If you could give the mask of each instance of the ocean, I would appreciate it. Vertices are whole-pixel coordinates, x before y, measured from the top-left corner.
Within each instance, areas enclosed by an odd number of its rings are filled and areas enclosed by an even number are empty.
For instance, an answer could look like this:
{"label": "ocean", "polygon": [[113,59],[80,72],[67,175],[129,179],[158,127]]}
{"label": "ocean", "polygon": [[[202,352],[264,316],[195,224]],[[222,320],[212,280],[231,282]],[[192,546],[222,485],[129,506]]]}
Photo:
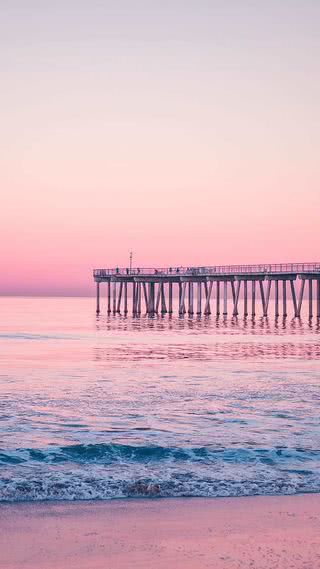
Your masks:
{"label": "ocean", "polygon": [[320,491],[320,326],[315,317],[311,322],[304,314],[301,319],[250,318],[179,316],[136,317],[104,314],[96,316],[94,298],[9,298],[1,297],[0,302],[0,501],[84,500],[141,497],[199,497],[291,494]]}

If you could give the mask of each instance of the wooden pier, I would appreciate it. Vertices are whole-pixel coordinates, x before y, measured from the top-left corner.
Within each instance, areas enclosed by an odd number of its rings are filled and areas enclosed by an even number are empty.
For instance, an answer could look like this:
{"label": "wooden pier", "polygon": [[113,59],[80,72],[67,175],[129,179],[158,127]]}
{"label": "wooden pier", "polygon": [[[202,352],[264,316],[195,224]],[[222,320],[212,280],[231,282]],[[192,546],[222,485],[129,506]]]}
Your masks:
{"label": "wooden pier", "polygon": [[[269,302],[272,294],[274,298],[274,317],[291,315],[300,318],[303,302],[307,301],[309,318],[315,316],[320,319],[320,263],[299,263],[260,265],[239,265],[200,267],[138,268],[94,269],[93,275],[96,286],[96,313],[100,314],[101,284],[106,284],[107,313],[122,313],[126,314],[130,311],[134,315],[146,314],[152,316],[156,314],[172,314],[174,293],[178,293],[178,314],[201,315],[228,315],[228,309],[235,318],[239,313],[239,298],[243,297],[243,316],[256,316],[257,302],[261,303],[262,316],[269,316]],[[231,298],[231,307],[227,304]],[[131,298],[131,307],[128,306]]]}

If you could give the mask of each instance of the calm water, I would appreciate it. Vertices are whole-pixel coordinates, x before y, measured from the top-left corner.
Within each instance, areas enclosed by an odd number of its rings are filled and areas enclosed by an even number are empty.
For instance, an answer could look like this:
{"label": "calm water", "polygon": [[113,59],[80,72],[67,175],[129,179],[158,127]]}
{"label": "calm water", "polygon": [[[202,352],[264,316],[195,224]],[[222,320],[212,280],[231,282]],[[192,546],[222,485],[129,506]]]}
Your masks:
{"label": "calm water", "polygon": [[261,494],[285,494],[320,491],[320,330],[316,320],[255,319],[177,318],[95,317],[93,299],[15,299],[1,298],[0,303],[0,500],[87,499],[140,496],[227,496]]}

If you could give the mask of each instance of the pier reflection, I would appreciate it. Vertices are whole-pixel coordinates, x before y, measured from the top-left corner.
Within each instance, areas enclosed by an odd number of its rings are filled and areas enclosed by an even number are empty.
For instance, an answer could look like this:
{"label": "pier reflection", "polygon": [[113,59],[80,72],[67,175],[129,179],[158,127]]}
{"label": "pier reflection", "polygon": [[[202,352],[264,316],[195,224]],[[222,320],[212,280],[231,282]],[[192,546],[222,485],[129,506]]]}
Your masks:
{"label": "pier reflection", "polygon": [[259,317],[253,319],[249,318],[205,317],[180,317],[156,316],[152,318],[143,316],[133,318],[119,315],[117,317],[100,315],[95,322],[99,337],[104,336],[117,338],[111,342],[99,343],[94,347],[94,359],[102,361],[126,361],[183,360],[207,361],[250,360],[278,360],[291,359],[314,360],[320,358],[320,326],[318,320],[278,318],[274,319]]}

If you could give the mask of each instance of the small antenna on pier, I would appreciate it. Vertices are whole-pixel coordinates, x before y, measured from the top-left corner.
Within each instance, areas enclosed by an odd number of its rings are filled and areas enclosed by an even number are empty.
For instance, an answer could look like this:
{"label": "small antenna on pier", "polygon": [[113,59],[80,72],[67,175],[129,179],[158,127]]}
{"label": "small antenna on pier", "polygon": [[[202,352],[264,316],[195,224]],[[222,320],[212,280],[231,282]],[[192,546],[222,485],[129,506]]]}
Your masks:
{"label": "small antenna on pier", "polygon": [[131,250],[129,258],[130,274],[132,270],[132,267],[133,253]]}

